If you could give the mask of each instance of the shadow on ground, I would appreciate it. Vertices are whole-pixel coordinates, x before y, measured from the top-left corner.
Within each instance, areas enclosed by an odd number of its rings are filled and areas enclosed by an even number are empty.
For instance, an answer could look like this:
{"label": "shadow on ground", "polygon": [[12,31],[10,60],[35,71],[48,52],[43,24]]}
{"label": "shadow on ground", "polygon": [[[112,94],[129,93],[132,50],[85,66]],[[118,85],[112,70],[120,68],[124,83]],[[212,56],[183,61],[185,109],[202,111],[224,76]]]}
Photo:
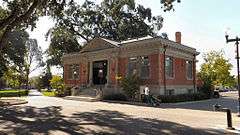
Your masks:
{"label": "shadow on ground", "polygon": [[160,108],[176,108],[187,109],[196,110],[209,111],[213,111],[213,106],[216,104],[220,104],[222,108],[230,108],[233,113],[237,113],[238,111],[238,101],[237,99],[233,99],[228,97],[222,97],[218,99],[203,100],[198,102],[181,103],[173,104],[162,104],[161,103]]}
{"label": "shadow on ground", "polygon": [[163,135],[167,134],[174,135],[181,134],[192,135],[196,134],[200,135],[215,134],[220,134],[222,133],[216,130],[204,129],[196,129],[177,123],[166,121],[162,121],[154,119],[140,118],[134,118],[130,116],[124,114],[117,111],[97,110],[93,112],[74,113],[70,116],[63,116],[60,112],[62,108],[58,106],[54,106],[42,108],[38,108],[27,106],[14,106],[7,108],[0,108],[0,127],[1,131],[0,134],[19,134],[17,135],[26,134],[42,134],[47,135],[51,133],[55,133],[57,134],[61,133],[76,134],[94,134],[109,135],[114,134],[131,135],[142,134]]}

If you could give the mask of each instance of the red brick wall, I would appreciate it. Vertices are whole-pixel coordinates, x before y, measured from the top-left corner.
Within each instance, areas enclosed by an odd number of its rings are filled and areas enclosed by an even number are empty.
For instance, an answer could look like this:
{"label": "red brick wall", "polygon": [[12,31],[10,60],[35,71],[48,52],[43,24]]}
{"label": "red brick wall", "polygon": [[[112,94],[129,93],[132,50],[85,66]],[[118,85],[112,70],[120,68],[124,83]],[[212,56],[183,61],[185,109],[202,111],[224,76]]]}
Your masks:
{"label": "red brick wall", "polygon": [[116,82],[116,62],[118,61],[114,60],[111,60],[109,64],[111,64],[109,66],[110,70],[109,68],[110,74],[110,82],[111,84],[115,84]]}
{"label": "red brick wall", "polygon": [[81,63],[80,64],[80,84],[87,84],[87,78],[88,80],[87,72],[88,74],[87,69],[87,64],[83,63],[85,64]]}
{"label": "red brick wall", "polygon": [[128,58],[119,58],[118,70],[120,75],[123,77],[127,76],[126,75],[127,70]]}
{"label": "red brick wall", "polygon": [[[148,79],[144,79],[143,82],[144,84],[157,85],[159,84],[159,78],[160,80],[161,85],[163,85],[163,78],[164,74],[163,67],[163,63],[164,59],[163,58],[163,54],[151,54],[153,55],[149,55],[150,67],[150,78]],[[169,85],[193,85],[193,80],[187,80],[186,75],[186,64],[184,59],[178,58],[173,58],[174,64],[174,78],[170,79],[166,77],[166,84]],[[80,66],[80,78],[77,80],[72,80],[68,78],[69,66],[68,64],[64,65],[64,80],[65,84],[71,85],[78,84],[87,84],[88,80],[88,67],[87,63],[85,64],[81,63]],[[125,77],[127,72],[128,58],[119,58],[118,61],[118,70],[122,77]],[[115,70],[117,61],[113,60],[112,59],[109,63],[110,71],[110,80],[112,84],[116,84],[116,74]],[[160,63],[158,63],[158,60],[160,60]]]}
{"label": "red brick wall", "polygon": [[68,72],[67,71],[69,70],[69,66],[70,65],[66,64],[64,65],[63,66],[63,77],[65,85],[67,82]]}

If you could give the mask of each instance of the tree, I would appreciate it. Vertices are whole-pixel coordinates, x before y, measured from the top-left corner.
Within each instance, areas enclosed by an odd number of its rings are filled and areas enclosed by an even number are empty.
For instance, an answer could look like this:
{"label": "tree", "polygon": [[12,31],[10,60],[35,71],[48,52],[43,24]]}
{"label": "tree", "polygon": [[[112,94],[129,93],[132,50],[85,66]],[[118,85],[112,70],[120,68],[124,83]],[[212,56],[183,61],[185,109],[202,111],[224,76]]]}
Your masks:
{"label": "tree", "polygon": [[28,89],[29,83],[29,74],[38,68],[44,66],[43,58],[42,55],[43,55],[40,47],[38,46],[37,41],[36,39],[29,39],[26,43],[26,53],[24,58],[25,62],[24,66],[26,81],[26,85]]}
{"label": "tree", "polygon": [[[25,46],[25,43],[21,42],[18,38],[24,39],[23,36],[14,36],[14,38],[11,36],[15,33],[26,33],[24,30],[30,27],[35,29],[35,24],[38,19],[39,16],[43,16],[48,15],[53,17],[54,18],[59,15],[61,14],[61,10],[68,4],[65,0],[26,0],[1,0],[0,3],[1,3],[0,8],[0,77],[2,77],[5,71],[6,73],[8,65],[8,64],[12,63],[13,64],[19,64],[15,62],[17,62],[21,61],[22,57],[14,57],[17,56],[25,56],[23,55],[16,55],[14,54],[24,53],[24,51],[15,49],[16,48],[18,48],[25,49],[21,46],[24,44]],[[11,43],[11,39],[17,41],[22,44],[20,44],[15,46]],[[69,4],[73,1],[68,1]],[[14,58],[14,60],[11,59]]]}
{"label": "tree", "polygon": [[174,10],[173,5],[173,3],[177,1],[179,3],[182,1],[180,0],[160,0],[161,5],[162,3],[162,7],[164,10],[164,12],[172,10]]}
{"label": "tree", "polygon": [[67,29],[63,27],[58,27],[60,28],[56,28],[52,29],[52,33],[50,37],[51,41],[50,45],[47,51],[48,56],[49,58],[47,61],[48,64],[51,65],[62,65],[61,58],[64,54],[75,52],[76,52],[80,51],[81,47],[77,40],[77,36],[68,31]]}
{"label": "tree", "polygon": [[[20,0],[3,0],[1,1],[0,12],[0,52],[1,54],[1,50],[6,44],[6,39],[9,33],[13,30],[17,28],[24,28],[24,29],[30,26],[32,27],[32,30],[36,25],[36,20],[37,22],[39,16],[43,16],[48,15],[53,17],[54,18],[60,17],[64,15],[62,11],[63,10],[67,7],[77,4],[72,0]],[[171,4],[177,0],[160,0],[160,3],[163,5],[164,11],[168,11],[172,9],[173,9],[173,4]],[[118,5],[118,3],[131,2],[132,4],[134,0],[129,0],[115,1],[113,0],[112,3]],[[110,2],[109,0],[104,0]],[[176,1],[180,2],[180,0]]]}
{"label": "tree", "polygon": [[21,72],[21,70],[24,65],[24,58],[23,56],[25,55],[26,49],[25,45],[27,40],[28,40],[29,36],[27,32],[22,30],[17,30],[15,31],[11,31],[13,32],[9,33],[8,38],[6,39],[8,42],[8,46],[5,47],[2,51],[2,53],[5,55],[0,55],[0,79],[3,75],[5,71],[6,72],[8,69],[8,67],[10,67],[13,65],[15,65],[15,69],[19,72]]}
{"label": "tree", "polygon": [[[64,12],[61,12],[65,9],[67,9],[76,10],[78,15],[79,15],[81,10],[77,10],[76,9],[80,7],[73,1],[75,0],[67,0],[69,1],[63,0],[2,0],[1,2],[0,0],[1,5],[0,6],[0,67],[1,71],[6,71],[6,64],[4,64],[6,61],[5,57],[4,59],[5,54],[2,50],[8,46],[9,44],[7,39],[9,38],[9,34],[14,31],[19,30],[24,30],[28,28],[34,29],[36,26],[36,22],[40,16],[46,16],[46,15],[50,16],[55,19],[60,23],[64,22],[64,24],[68,26],[68,22],[66,22],[66,17]],[[131,3],[131,5],[134,5],[134,0],[113,1],[105,0],[107,4],[111,3],[111,5],[106,5],[109,6],[117,5],[118,6],[114,6],[113,11],[117,11],[124,3]],[[161,0],[161,4],[162,4],[165,11],[165,9],[169,10],[172,9],[172,3],[176,0]],[[71,26],[70,27],[74,34],[79,34]],[[85,35],[89,35],[89,28],[87,31],[83,31]],[[111,21],[107,22],[103,22],[106,24],[111,23],[109,24],[113,25]],[[80,34],[78,35],[82,38],[84,38],[85,37]],[[0,76],[2,76],[4,72],[0,72]],[[87,18],[83,18],[87,21]],[[92,11],[90,10],[91,15]],[[143,22],[141,25],[144,24]],[[104,29],[107,28],[106,26]],[[87,0],[86,3],[88,3]],[[93,17],[90,18],[93,19]],[[139,9],[141,8],[140,6]]]}
{"label": "tree", "polygon": [[200,79],[202,79],[206,85],[208,85],[209,90],[212,86],[216,85],[229,86],[234,86],[234,76],[231,75],[230,72],[232,68],[232,64],[228,60],[224,58],[224,52],[222,51],[219,52],[215,51],[211,51],[211,52],[204,54],[203,58],[205,62],[201,65],[201,68],[199,74]]}
{"label": "tree", "polygon": [[133,76],[129,76],[124,78],[123,79],[121,82],[121,87],[122,87],[124,92],[129,99],[134,100],[136,95],[139,94],[140,84],[141,83],[139,77],[136,75],[131,75]]}
{"label": "tree", "polygon": [[[3,0],[2,2],[1,0],[0,13],[0,32],[1,30],[0,37],[0,52],[7,44],[6,38],[7,38],[9,33],[16,29],[25,29],[29,27],[34,28],[35,28],[38,17],[41,16],[49,15],[53,17],[62,15],[61,14],[61,12],[67,4],[66,0],[57,0],[59,1],[53,0]],[[70,3],[73,1],[71,0],[67,2]]]}
{"label": "tree", "polygon": [[78,41],[78,39],[84,40],[87,42],[91,39],[98,36],[118,41],[126,40],[130,38],[136,38],[145,36],[150,35],[154,36],[157,35],[153,32],[154,26],[157,26],[159,30],[162,26],[163,18],[159,16],[158,17],[152,16],[150,8],[145,8],[141,5],[136,5],[134,0],[121,0],[123,1],[115,0],[103,0],[101,4],[96,4],[93,2],[86,0],[83,5],[79,5],[73,2],[67,9],[63,11],[64,16],[59,17],[55,27],[50,30],[47,35],[51,37],[51,43],[48,52],[50,58],[49,61],[54,65],[61,65],[60,59],[64,53],[78,52],[81,48],[81,44]]}
{"label": "tree", "polygon": [[50,82],[50,81],[52,78],[52,74],[50,69],[50,65],[47,64],[45,71],[43,74],[43,76],[41,76],[41,82],[43,87],[46,88],[50,89],[50,85],[51,87]]}
{"label": "tree", "polygon": [[50,81],[50,84],[53,89],[59,89],[59,87],[63,87],[63,78],[60,76],[58,76],[54,75]]}
{"label": "tree", "polygon": [[21,74],[19,72],[18,73],[14,67],[10,67],[8,71],[4,73],[3,80],[7,83],[5,84],[9,87],[16,88],[20,88],[20,87],[22,83]]}

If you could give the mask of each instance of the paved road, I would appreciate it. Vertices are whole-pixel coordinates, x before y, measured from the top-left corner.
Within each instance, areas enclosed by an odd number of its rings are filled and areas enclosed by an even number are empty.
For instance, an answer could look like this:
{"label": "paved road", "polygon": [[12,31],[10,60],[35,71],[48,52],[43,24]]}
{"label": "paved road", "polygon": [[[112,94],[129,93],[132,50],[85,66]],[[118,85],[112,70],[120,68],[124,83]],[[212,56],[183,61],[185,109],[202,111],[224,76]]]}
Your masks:
{"label": "paved road", "polygon": [[[114,134],[127,135],[146,135],[150,134],[157,135],[196,135],[219,134],[223,134],[226,123],[225,113],[209,111],[206,109],[186,108],[187,104],[169,105],[165,105],[161,108],[155,108],[122,104],[99,102],[86,102],[66,100],[61,98],[49,97],[45,97],[36,91],[31,91],[30,95],[28,98],[29,103],[25,105],[15,106],[7,108],[0,108],[0,134],[24,134],[58,134],[56,135],[65,134],[93,134],[110,135]],[[240,124],[239,118],[234,115],[233,120],[235,126]],[[206,104],[212,101],[205,101]]]}
{"label": "paved road", "polygon": [[202,101],[195,102],[181,103],[169,104],[165,104],[160,107],[165,108],[180,108],[185,109],[198,110],[209,111],[213,111],[213,107],[216,103],[217,104],[221,105],[222,108],[227,108],[231,109],[232,112],[237,114],[238,112],[238,94],[235,90],[235,92],[223,92],[219,94],[221,94],[221,98],[215,99],[206,100]]}

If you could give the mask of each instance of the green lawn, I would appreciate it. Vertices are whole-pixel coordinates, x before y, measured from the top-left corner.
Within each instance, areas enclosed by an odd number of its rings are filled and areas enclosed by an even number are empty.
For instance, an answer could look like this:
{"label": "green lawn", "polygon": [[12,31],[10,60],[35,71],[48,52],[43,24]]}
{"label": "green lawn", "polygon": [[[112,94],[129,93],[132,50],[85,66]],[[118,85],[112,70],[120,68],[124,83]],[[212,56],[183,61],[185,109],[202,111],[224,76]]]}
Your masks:
{"label": "green lawn", "polygon": [[27,96],[29,92],[28,90],[17,90],[13,89],[11,90],[0,90],[0,97],[16,97],[23,96]]}
{"label": "green lawn", "polygon": [[54,97],[55,95],[55,94],[52,90],[51,92],[47,91],[43,91],[42,94],[45,96]]}

